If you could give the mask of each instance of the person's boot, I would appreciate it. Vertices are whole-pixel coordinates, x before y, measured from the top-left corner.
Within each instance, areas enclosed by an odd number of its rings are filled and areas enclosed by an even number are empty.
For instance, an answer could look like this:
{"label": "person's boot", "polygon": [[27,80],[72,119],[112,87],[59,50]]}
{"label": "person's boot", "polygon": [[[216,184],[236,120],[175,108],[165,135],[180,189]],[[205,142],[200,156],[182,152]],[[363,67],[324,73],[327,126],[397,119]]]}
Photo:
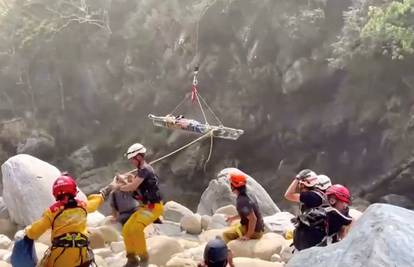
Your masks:
{"label": "person's boot", "polygon": [[127,263],[122,267],[139,267],[140,265],[139,266],[139,261],[136,255],[134,254],[127,254]]}
{"label": "person's boot", "polygon": [[139,266],[140,267],[148,267],[149,265],[149,259],[147,255],[147,257],[141,256],[140,255]]}

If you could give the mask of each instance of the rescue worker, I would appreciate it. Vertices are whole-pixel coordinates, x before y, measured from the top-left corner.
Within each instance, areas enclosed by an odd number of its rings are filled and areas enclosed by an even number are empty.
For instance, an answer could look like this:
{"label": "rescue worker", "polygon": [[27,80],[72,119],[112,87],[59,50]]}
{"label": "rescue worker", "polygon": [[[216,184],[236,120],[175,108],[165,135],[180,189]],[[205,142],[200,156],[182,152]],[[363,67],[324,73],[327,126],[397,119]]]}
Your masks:
{"label": "rescue worker", "polygon": [[113,184],[101,190],[101,194],[96,194],[90,195],[86,201],[82,201],[76,198],[78,192],[76,183],[74,179],[65,174],[57,178],[53,185],[53,192],[56,202],[46,210],[41,218],[29,226],[25,230],[25,238],[35,240],[39,238],[46,230],[51,229],[51,235],[52,245],[46,253],[39,266],[48,267],[89,267],[94,263],[94,259],[92,251],[89,247],[87,228],[87,214],[96,211],[100,205],[104,202],[104,198],[108,196]]}
{"label": "rescue worker", "polygon": [[312,170],[306,169],[301,171],[297,174],[285,193],[285,198],[290,201],[300,203],[300,210],[301,214],[294,220],[295,226],[293,237],[293,244],[297,250],[301,250],[318,245],[322,245],[327,235],[327,219],[325,207],[329,206],[327,199],[322,190],[320,190],[321,186],[319,183],[318,176]]}
{"label": "rescue worker", "polygon": [[212,240],[207,243],[204,252],[204,262],[199,264],[198,263],[198,267],[234,267],[233,258],[231,251],[228,248],[226,244],[223,240],[217,238]]}
{"label": "rescue worker", "polygon": [[233,221],[240,218],[240,223],[232,227],[223,233],[223,238],[226,243],[232,240],[238,239],[243,241],[251,239],[259,239],[263,236],[264,230],[264,222],[260,211],[257,203],[253,199],[248,196],[246,187],[247,179],[246,175],[242,172],[234,171],[229,174],[230,182],[230,186],[233,193],[237,195],[236,206],[237,212],[238,210],[238,215],[227,218],[227,222],[231,223]]}
{"label": "rescue worker", "polygon": [[351,204],[351,195],[348,189],[344,186],[339,184],[335,184],[328,189],[326,193],[329,203],[331,207],[328,211],[328,243],[334,243],[339,241],[343,239],[346,235],[353,221],[352,217],[349,214],[349,207],[347,206]]}
{"label": "rescue worker", "polygon": [[129,147],[125,155],[137,169],[136,174],[129,174],[131,177],[131,182],[128,182],[124,185],[118,185],[117,189],[126,192],[131,192],[143,204],[132,214],[126,222],[123,227],[122,233],[126,250],[127,262],[124,267],[147,266],[149,258],[145,238],[144,229],[150,224],[157,220],[163,213],[164,208],[161,195],[158,184],[158,178],[153,169],[145,160],[146,149],[142,144],[136,143]]}

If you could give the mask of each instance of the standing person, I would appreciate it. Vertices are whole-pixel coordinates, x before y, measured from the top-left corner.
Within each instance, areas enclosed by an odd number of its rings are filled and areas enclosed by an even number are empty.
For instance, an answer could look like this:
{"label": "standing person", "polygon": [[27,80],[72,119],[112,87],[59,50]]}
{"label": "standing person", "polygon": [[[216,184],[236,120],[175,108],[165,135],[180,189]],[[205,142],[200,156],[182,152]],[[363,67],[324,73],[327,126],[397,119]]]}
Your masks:
{"label": "standing person", "polygon": [[145,160],[146,149],[142,144],[136,143],[129,147],[125,155],[127,158],[137,169],[136,173],[131,175],[131,182],[128,182],[124,185],[118,185],[118,189],[125,192],[132,192],[133,195],[139,197],[143,204],[129,218],[126,222],[123,227],[122,233],[124,240],[126,250],[127,264],[123,267],[148,266],[149,257],[148,255],[144,231],[147,226],[157,220],[163,213],[164,209],[161,195],[158,184],[158,178],[153,169]]}
{"label": "standing person", "polygon": [[87,229],[87,214],[96,211],[100,205],[104,202],[104,199],[112,188],[112,184],[102,190],[100,194],[96,194],[90,195],[86,201],[82,201],[76,198],[78,192],[76,183],[74,179],[67,175],[62,175],[56,179],[53,185],[53,192],[56,202],[46,210],[41,218],[29,226],[25,230],[25,240],[37,240],[46,230],[51,229],[51,235],[52,245],[46,253],[40,265],[44,267],[86,267],[95,262],[91,248],[90,250]]}
{"label": "standing person", "polygon": [[327,219],[325,207],[328,206],[326,195],[319,189],[321,185],[319,183],[318,176],[312,170],[306,169],[298,173],[288,188],[285,194],[286,199],[293,202],[300,203],[300,210],[301,214],[295,219],[295,228],[293,236],[293,244],[297,250],[301,250],[318,245],[322,245],[327,235]]}
{"label": "standing person", "polygon": [[204,262],[199,264],[198,263],[198,267],[235,267],[233,263],[233,257],[231,252],[224,241],[216,237],[216,239],[209,241],[206,246],[204,252]]}
{"label": "standing person", "polygon": [[264,228],[264,224],[262,216],[257,203],[253,199],[248,196],[247,191],[246,185],[247,179],[246,175],[240,172],[235,171],[230,173],[230,184],[232,192],[237,195],[237,200],[236,207],[238,215],[227,218],[227,222],[231,223],[233,220],[240,219],[240,224],[233,227],[223,233],[223,238],[226,243],[232,240],[238,239],[243,240],[255,239],[259,239],[263,236]]}
{"label": "standing person", "polygon": [[349,207],[347,206],[351,204],[351,195],[348,189],[344,186],[339,184],[335,184],[328,189],[326,193],[329,203],[331,207],[328,211],[328,243],[334,243],[339,241],[343,239],[346,235],[353,221],[352,217],[349,214]]}

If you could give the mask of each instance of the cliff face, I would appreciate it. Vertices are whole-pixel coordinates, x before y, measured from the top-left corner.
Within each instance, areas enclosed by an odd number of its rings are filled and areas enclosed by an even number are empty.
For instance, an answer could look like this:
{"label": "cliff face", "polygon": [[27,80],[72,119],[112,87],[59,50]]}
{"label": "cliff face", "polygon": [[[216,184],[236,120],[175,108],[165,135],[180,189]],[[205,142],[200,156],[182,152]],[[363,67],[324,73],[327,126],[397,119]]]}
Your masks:
{"label": "cliff face", "polygon": [[[387,5],[392,1],[277,1],[267,0],[241,1],[209,0],[189,1],[47,1],[20,1],[2,7],[5,11],[1,17],[0,104],[0,157],[3,161],[17,152],[29,152],[89,179],[91,184],[98,182],[97,175],[105,175],[105,182],[112,177],[112,171],[127,168],[117,163],[107,168],[101,168],[120,160],[122,154],[131,142],[140,141],[150,148],[150,158],[156,158],[176,148],[195,136],[154,128],[146,117],[148,113],[165,114],[171,111],[191,89],[192,67],[200,65],[200,91],[225,125],[245,129],[245,134],[236,142],[215,140],[212,157],[204,173],[203,166],[208,156],[209,142],[205,141],[174,157],[164,161],[157,167],[169,197],[180,198],[189,205],[199,196],[211,177],[224,167],[237,166],[261,182],[275,200],[279,201],[294,172],[305,167],[327,174],[336,182],[346,184],[356,193],[365,188],[364,197],[372,201],[398,199],[401,205],[411,205],[412,195],[406,189],[414,183],[410,165],[405,162],[413,151],[414,77],[411,71],[414,62],[409,53],[385,46],[387,39],[376,41],[375,37],[363,38],[371,18],[367,7]],[[201,120],[199,110],[188,101],[178,112]],[[372,188],[372,182],[382,175],[381,184]],[[398,170],[389,175],[388,170]]]}

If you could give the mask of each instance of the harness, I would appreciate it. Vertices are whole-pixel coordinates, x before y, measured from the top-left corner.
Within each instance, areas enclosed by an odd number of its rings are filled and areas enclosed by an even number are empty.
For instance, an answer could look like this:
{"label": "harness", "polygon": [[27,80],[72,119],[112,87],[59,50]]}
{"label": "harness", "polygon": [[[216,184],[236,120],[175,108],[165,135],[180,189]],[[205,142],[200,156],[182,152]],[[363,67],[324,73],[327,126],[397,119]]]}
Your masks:
{"label": "harness", "polygon": [[[53,250],[57,249],[62,248],[60,254],[54,259],[53,266],[54,266],[56,262],[63,254],[68,248],[78,248],[79,250],[80,265],[75,267],[86,267],[93,266],[97,266],[94,259],[93,251],[89,247],[89,241],[88,237],[81,233],[77,232],[69,232],[56,237],[52,241],[52,246],[45,253],[45,255],[42,261],[46,262],[50,256]],[[54,229],[54,225],[56,220],[64,211],[68,209],[63,202],[58,202],[53,205],[49,208],[54,213],[57,209],[61,209],[54,218],[52,222],[52,230]],[[72,208],[80,208],[85,212],[85,216],[87,216],[87,212],[85,208],[84,202],[77,200],[77,206]],[[85,260],[82,252],[83,248],[87,250],[87,255]]]}

